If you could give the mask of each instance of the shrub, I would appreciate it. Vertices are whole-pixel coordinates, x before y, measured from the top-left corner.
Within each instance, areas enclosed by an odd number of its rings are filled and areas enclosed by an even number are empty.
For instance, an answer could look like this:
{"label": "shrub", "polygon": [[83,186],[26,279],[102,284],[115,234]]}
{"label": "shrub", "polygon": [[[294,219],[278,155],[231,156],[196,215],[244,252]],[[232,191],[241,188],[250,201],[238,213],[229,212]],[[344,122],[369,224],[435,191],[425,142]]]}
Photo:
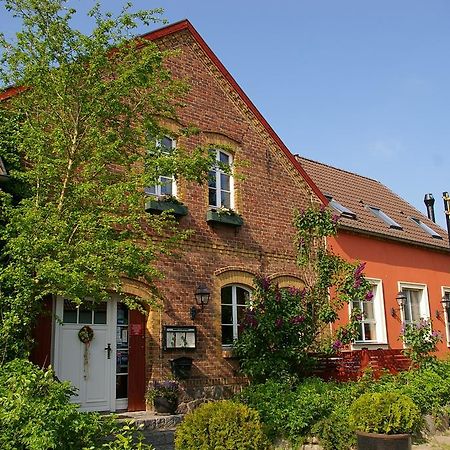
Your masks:
{"label": "shrub", "polygon": [[270,445],[261,425],[258,412],[245,405],[224,400],[203,405],[186,415],[183,421],[176,431],[175,446],[176,450],[257,450],[269,449]]}
{"label": "shrub", "polygon": [[350,423],[353,428],[359,431],[388,434],[414,433],[419,430],[421,423],[421,417],[419,409],[408,396],[391,392],[384,393],[368,393],[364,394],[353,403],[350,409]]}
{"label": "shrub", "polygon": [[337,388],[335,383],[328,383],[316,378],[306,379],[295,387],[286,382],[268,381],[264,384],[252,385],[244,389],[237,398],[244,403],[255,409],[260,413],[261,419],[267,428],[267,433],[271,439],[282,437],[294,443],[299,443],[307,436],[311,434],[311,430],[314,424],[329,415],[333,409],[336,397],[334,393]]}
{"label": "shrub", "polygon": [[42,370],[27,360],[17,359],[0,367],[0,449],[5,450],[21,449],[32,450],[52,449],[65,450],[80,450],[86,448],[91,450],[106,448],[117,450],[134,448],[143,449],[153,447],[139,444],[133,448],[133,442],[136,429],[128,424],[124,426],[119,425],[112,416],[103,417],[96,413],[83,413],[78,411],[78,405],[70,403],[70,396],[75,392],[68,382],[60,382],[56,380],[52,370]]}
{"label": "shrub", "polygon": [[327,418],[323,419],[314,426],[312,431],[314,435],[318,436],[320,443],[324,450],[348,450],[355,447],[356,443],[356,436],[353,428],[349,422],[349,406],[343,405],[336,408]]}

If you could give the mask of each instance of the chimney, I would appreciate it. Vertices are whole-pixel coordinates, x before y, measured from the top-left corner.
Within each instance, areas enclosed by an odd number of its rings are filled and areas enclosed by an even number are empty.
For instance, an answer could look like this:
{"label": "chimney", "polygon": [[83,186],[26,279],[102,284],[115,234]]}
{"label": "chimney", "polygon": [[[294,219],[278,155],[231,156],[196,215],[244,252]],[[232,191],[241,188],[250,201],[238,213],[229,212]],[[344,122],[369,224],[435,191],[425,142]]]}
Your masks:
{"label": "chimney", "polygon": [[429,193],[425,195],[424,200],[427,210],[427,214],[428,218],[434,222],[435,222],[435,217],[434,206],[435,200],[432,194],[433,193]]}
{"label": "chimney", "polygon": [[447,227],[449,238],[449,242],[450,240],[450,197],[448,192],[443,192],[444,209],[445,213]]}

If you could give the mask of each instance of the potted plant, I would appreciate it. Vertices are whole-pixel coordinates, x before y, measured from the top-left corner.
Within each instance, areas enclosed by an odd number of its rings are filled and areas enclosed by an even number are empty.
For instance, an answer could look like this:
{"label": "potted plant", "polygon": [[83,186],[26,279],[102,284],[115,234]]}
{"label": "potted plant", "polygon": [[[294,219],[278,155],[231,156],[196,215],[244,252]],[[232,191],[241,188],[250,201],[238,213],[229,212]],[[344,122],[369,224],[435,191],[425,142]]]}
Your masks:
{"label": "potted plant", "polygon": [[411,435],[419,431],[422,421],[419,409],[408,396],[393,392],[386,393],[367,393],[358,398],[352,405],[350,411],[350,424],[356,430],[357,438],[357,446],[358,450],[411,450]]}
{"label": "potted plant", "polygon": [[217,223],[229,225],[234,227],[238,227],[243,225],[243,220],[241,216],[236,212],[232,208],[220,207],[218,208],[213,208],[209,210],[208,209],[206,221],[209,223]]}
{"label": "potted plant", "polygon": [[186,216],[188,212],[187,207],[175,197],[171,195],[165,195],[158,197],[154,197],[145,203],[145,211],[149,213],[155,214],[159,214],[165,211],[169,211],[176,217]]}
{"label": "potted plant", "polygon": [[148,387],[146,397],[147,402],[152,402],[156,413],[161,414],[174,414],[178,406],[178,399],[180,391],[178,382],[171,380],[167,380],[163,381],[150,381]]}

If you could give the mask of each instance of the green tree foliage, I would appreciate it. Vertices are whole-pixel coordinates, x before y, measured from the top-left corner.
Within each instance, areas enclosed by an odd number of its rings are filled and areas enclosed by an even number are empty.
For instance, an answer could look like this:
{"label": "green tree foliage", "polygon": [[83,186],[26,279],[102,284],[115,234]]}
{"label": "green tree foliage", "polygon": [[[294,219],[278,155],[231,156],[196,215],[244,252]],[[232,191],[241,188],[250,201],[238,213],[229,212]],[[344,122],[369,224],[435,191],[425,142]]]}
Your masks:
{"label": "green tree foliage", "polygon": [[97,413],[84,413],[78,411],[78,405],[69,402],[69,398],[73,393],[73,389],[68,382],[60,382],[54,378],[52,370],[41,370],[28,361],[17,359],[0,367],[0,448],[7,450],[25,449],[29,450],[56,449],[61,450],[104,449],[124,450],[133,448],[150,450],[154,447],[139,443],[133,444],[136,439],[136,428],[127,424],[121,425],[111,416],[102,416]]}
{"label": "green tree foliage", "polygon": [[[1,104],[0,154],[8,164],[13,182],[26,187],[23,198],[14,204],[11,195],[1,194],[1,213],[7,224],[1,231],[1,239],[5,244],[1,255],[3,266],[0,271],[0,363],[27,352],[30,329],[46,295],[60,295],[81,303],[88,297],[97,301],[107,301],[109,290],[121,292],[123,277],[145,280],[151,288],[159,274],[154,262],[161,253],[169,253],[188,233],[179,233],[172,215],[150,216],[144,212],[144,187],[157,184],[159,175],[172,173],[179,177],[196,182],[204,181],[212,161],[207,149],[199,148],[189,154],[180,147],[167,156],[158,146],[156,141],[167,133],[159,124],[162,118],[174,118],[188,89],[183,81],[173,79],[164,62],[168,58],[177,58],[175,53],[161,50],[153,43],[137,38],[131,39],[133,31],[139,23],[149,24],[159,21],[160,10],[131,12],[128,4],[118,16],[102,13],[98,4],[90,11],[89,18],[94,24],[91,35],[85,35],[71,26],[75,10],[65,8],[66,0],[2,0],[6,10],[21,20],[24,25],[12,43],[0,37],[1,58],[0,79],[4,86],[15,85],[25,90]],[[179,133],[191,134],[191,126]],[[128,297],[131,308],[138,304]]]}
{"label": "green tree foliage", "polygon": [[357,338],[362,312],[354,308],[349,324],[338,328],[333,339],[330,334],[330,325],[337,320],[339,310],[350,302],[361,300],[370,300],[372,296],[370,283],[363,276],[364,264],[350,263],[335,255],[324,247],[324,238],[336,233],[336,220],[327,209],[313,207],[305,211],[297,213],[294,221],[297,231],[298,262],[305,282],[305,289],[281,289],[264,276],[255,280],[255,289],[252,294],[241,328],[242,332],[234,347],[244,373],[256,381],[308,373],[312,362],[311,353],[320,350],[337,350]]}

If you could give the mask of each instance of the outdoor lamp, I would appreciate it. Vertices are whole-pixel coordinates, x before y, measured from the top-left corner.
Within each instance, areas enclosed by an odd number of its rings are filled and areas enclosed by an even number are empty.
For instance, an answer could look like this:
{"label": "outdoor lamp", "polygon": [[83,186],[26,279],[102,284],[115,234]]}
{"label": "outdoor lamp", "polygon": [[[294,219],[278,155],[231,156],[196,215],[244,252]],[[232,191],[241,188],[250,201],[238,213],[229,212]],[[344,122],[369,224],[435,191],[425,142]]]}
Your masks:
{"label": "outdoor lamp", "polygon": [[[202,312],[203,310],[205,305],[207,305],[210,299],[211,294],[210,292],[204,283],[200,283],[197,288],[194,295],[195,295],[196,304],[201,307]],[[190,310],[191,319],[194,320],[198,312],[198,308],[196,306],[192,306]]]}
{"label": "outdoor lamp", "polygon": [[[441,303],[443,308],[444,316],[445,316],[447,310],[450,309],[450,293],[445,293],[441,300]],[[438,318],[439,319],[441,314],[440,310],[436,310],[435,314],[436,318]]]}
{"label": "outdoor lamp", "polygon": [[406,295],[403,291],[399,291],[397,294],[396,299],[398,304],[398,308],[391,308],[391,315],[392,317],[396,317],[397,315],[397,311],[403,311],[407,299]]}

